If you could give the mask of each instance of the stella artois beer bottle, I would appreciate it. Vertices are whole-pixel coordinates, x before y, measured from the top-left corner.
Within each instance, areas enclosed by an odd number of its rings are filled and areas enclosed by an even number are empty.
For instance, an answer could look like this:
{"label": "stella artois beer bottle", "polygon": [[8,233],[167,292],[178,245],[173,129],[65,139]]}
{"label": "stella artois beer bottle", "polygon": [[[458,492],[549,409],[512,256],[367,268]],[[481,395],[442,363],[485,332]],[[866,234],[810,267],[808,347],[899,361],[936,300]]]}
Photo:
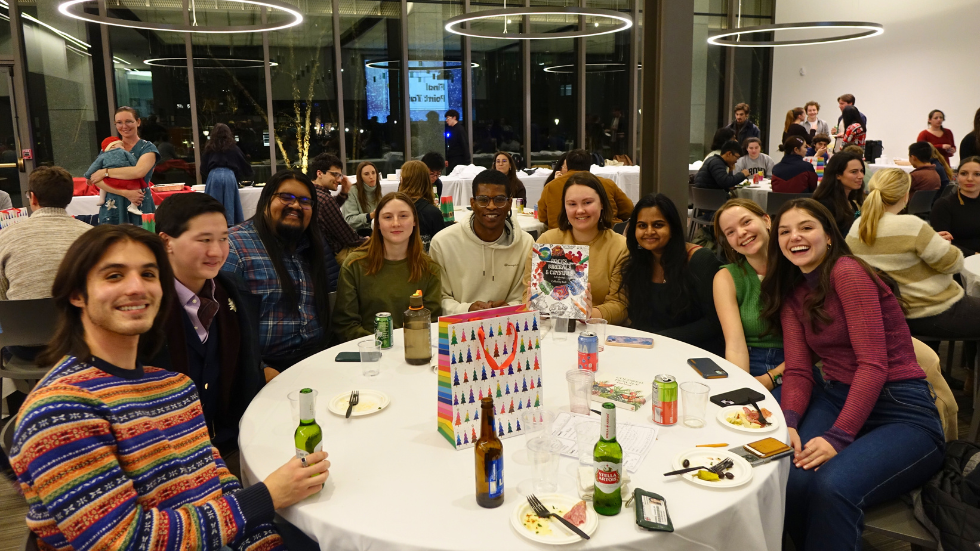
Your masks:
{"label": "stella artois beer bottle", "polygon": [[478,505],[487,508],[494,508],[500,506],[504,500],[503,461],[503,452],[502,445],[494,429],[494,410],[492,398],[488,396],[483,398],[481,402],[481,434],[475,444],[476,498]]}
{"label": "stella artois beer bottle", "polygon": [[621,482],[623,454],[622,446],[616,441],[616,407],[612,402],[607,402],[602,405],[600,424],[600,437],[594,448],[595,481],[593,502],[595,511],[599,514],[609,516],[617,515],[622,509]]}

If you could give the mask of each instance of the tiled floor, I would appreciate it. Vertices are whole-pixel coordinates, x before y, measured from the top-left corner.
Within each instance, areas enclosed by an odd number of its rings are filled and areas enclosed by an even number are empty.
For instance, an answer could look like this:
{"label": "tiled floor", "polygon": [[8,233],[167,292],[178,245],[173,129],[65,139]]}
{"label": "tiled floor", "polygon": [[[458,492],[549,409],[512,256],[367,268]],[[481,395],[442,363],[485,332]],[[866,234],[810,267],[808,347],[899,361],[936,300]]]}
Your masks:
{"label": "tiled floor", "polygon": [[[0,551],[22,551],[27,531],[24,520],[27,508],[26,504],[15,483],[14,477],[5,458],[0,457]],[[908,543],[898,542],[882,536],[873,534],[864,537],[864,551],[895,551],[910,550]],[[960,438],[966,438],[972,414],[972,404],[967,394],[961,391],[954,391],[960,408],[958,417]],[[962,380],[966,374],[966,370],[956,369],[953,374]],[[943,365],[945,365],[945,346],[942,346]]]}

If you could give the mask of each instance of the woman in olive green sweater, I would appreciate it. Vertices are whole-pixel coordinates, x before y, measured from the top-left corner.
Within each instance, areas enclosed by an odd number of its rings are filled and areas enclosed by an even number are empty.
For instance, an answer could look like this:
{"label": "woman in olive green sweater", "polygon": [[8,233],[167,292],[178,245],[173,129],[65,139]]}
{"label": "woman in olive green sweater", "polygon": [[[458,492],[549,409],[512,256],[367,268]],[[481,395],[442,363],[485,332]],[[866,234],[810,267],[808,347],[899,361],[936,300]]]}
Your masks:
{"label": "woman in olive green sweater", "polygon": [[780,399],[781,379],[785,367],[782,338],[772,335],[765,335],[766,327],[760,316],[761,306],[761,281],[766,272],[770,227],[770,218],[755,202],[744,199],[730,199],[715,213],[714,224],[716,239],[731,262],[715,275],[713,286],[714,301],[725,339],[725,358],[750,373],[771,392],[776,400]]}
{"label": "woman in olive green sweater", "polygon": [[422,249],[417,216],[411,199],[403,193],[396,192],[385,195],[375,208],[373,220],[374,230],[368,242],[350,255],[341,269],[333,315],[333,325],[340,340],[347,341],[374,334],[375,315],[379,312],[390,312],[394,329],[403,326],[403,314],[409,305],[409,297],[418,290],[422,290],[424,304],[432,313],[433,321],[441,314],[440,298],[441,294],[440,267]]}

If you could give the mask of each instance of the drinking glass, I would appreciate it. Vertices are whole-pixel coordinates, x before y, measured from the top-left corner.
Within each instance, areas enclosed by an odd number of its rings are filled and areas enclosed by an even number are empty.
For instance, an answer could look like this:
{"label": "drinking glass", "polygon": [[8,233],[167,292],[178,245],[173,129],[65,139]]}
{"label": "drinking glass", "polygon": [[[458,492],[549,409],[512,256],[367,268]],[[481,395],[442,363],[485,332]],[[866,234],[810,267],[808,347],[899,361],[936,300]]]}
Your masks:
{"label": "drinking glass", "polygon": [[571,412],[586,415],[590,414],[590,409],[589,405],[594,381],[594,372],[576,369],[566,371],[566,379],[568,383],[569,395],[569,405]]}
{"label": "drinking glass", "polygon": [[589,318],[586,323],[588,331],[595,333],[598,338],[598,351],[600,352],[604,350],[604,344],[606,336],[606,331],[608,323],[607,320],[600,318]]}
{"label": "drinking glass", "polygon": [[558,476],[557,470],[560,456],[561,444],[557,439],[549,436],[539,436],[528,442],[528,450],[533,468],[533,485],[535,493],[548,493],[555,492],[558,487]]}
{"label": "drinking glass", "polygon": [[[293,425],[298,426],[300,421],[299,417],[300,405],[300,401],[299,396],[300,390],[295,390],[288,393],[287,397],[290,403],[290,408]],[[318,394],[318,390],[312,389],[314,404]]]}
{"label": "drinking glass", "polygon": [[372,377],[377,376],[380,372],[380,362],[382,354],[379,343],[373,338],[357,343],[360,355],[360,360],[362,367],[362,374],[366,377]]}
{"label": "drinking glass", "polygon": [[591,466],[593,462],[594,448],[599,438],[599,424],[591,422],[580,422],[575,426],[578,461],[581,466]]}
{"label": "drinking glass", "polygon": [[569,333],[575,332],[575,319],[555,317],[557,318],[552,318],[553,325],[552,334],[552,340],[555,342],[561,342],[567,340]]}
{"label": "drinking glass", "polygon": [[699,382],[685,382],[680,384],[681,398],[682,418],[684,425],[693,428],[702,428],[705,424],[705,414],[708,397],[709,387]]}

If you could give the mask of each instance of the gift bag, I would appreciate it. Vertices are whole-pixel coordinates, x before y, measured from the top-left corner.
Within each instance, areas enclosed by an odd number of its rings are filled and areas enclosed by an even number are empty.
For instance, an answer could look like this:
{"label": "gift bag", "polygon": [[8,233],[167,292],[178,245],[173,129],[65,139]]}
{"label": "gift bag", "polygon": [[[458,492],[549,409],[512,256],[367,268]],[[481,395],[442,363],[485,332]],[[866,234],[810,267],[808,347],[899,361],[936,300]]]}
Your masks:
{"label": "gift bag", "polygon": [[527,309],[525,304],[440,317],[439,326],[438,431],[457,449],[470,448],[479,437],[481,426],[481,399],[489,395],[493,398],[497,436],[502,439],[521,434],[523,430],[522,414],[529,410],[535,411],[542,406],[542,378],[538,313]]}

